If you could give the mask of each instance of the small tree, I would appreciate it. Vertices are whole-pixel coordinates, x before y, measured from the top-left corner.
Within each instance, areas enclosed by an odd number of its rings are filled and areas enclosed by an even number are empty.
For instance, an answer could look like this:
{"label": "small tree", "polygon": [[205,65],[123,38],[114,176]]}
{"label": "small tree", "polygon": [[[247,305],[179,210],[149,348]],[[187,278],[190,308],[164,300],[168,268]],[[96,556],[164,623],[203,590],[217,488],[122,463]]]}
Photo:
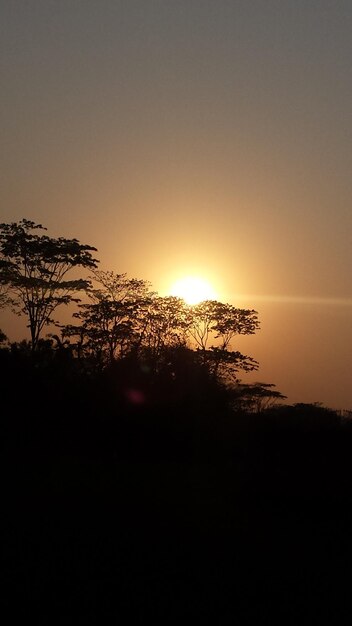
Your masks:
{"label": "small tree", "polygon": [[90,282],[81,278],[67,281],[66,274],[74,268],[79,267],[91,269],[97,267],[98,261],[92,257],[91,251],[97,251],[94,247],[80,244],[77,239],[51,238],[41,232],[47,228],[28,220],[24,219],[16,223],[0,224],[0,284],[7,287],[11,303],[15,313],[27,315],[31,338],[31,346],[33,351],[37,348],[39,339],[44,326],[50,323],[57,323],[52,318],[53,311],[60,305],[80,301],[75,295],[79,291],[87,289]]}
{"label": "small tree", "polygon": [[239,380],[238,383],[230,390],[230,397],[233,408],[246,412],[257,413],[261,413],[275,406],[280,405],[281,401],[286,399],[287,397],[280,392],[274,389],[275,385],[261,382],[257,382],[250,384],[241,383]]}

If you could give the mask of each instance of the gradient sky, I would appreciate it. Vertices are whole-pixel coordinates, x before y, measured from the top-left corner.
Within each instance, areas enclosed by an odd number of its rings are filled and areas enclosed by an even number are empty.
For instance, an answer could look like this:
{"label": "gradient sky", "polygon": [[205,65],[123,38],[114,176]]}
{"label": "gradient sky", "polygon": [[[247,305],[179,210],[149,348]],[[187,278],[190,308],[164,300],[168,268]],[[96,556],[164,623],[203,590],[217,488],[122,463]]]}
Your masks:
{"label": "gradient sky", "polygon": [[[352,408],[352,381],[350,365],[352,338],[352,175],[352,2],[346,0],[4,0],[0,2],[1,133],[0,202],[1,221],[16,221],[24,217],[43,223],[53,236],[75,237],[98,248],[102,268],[149,280],[164,295],[176,279],[192,273],[210,279],[221,300],[257,310],[263,327],[255,337],[241,338],[236,346],[261,361],[254,379],[272,383],[293,402],[321,402],[335,408]],[[2,312],[2,327],[12,340],[11,324]]]}

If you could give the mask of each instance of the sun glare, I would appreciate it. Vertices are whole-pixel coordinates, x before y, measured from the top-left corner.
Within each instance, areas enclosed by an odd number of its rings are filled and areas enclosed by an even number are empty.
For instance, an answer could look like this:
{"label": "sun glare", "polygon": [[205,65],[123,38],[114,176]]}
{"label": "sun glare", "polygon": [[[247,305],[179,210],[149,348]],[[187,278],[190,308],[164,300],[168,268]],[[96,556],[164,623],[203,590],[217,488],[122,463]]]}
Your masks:
{"label": "sun glare", "polygon": [[205,300],[212,300],[216,299],[216,294],[209,282],[200,278],[192,277],[186,277],[175,282],[171,290],[171,295],[183,298],[187,304],[194,305]]}

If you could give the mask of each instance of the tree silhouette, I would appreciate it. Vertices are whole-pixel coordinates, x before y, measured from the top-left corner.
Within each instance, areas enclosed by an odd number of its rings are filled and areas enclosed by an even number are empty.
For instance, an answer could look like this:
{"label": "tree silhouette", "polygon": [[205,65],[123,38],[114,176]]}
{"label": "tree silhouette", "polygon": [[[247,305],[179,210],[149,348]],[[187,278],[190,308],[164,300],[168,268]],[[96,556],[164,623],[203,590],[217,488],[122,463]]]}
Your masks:
{"label": "tree silhouette", "polygon": [[87,291],[90,302],[79,305],[79,311],[73,315],[81,324],[63,326],[63,335],[67,337],[76,337],[76,348],[80,356],[87,356],[92,357],[102,366],[124,356],[132,347],[140,342],[144,331],[145,317],[141,312],[146,310],[150,304],[153,295],[147,281],[127,278],[126,274],[117,274],[111,271],[95,271],[90,279],[95,282],[95,287]]}
{"label": "tree silhouette", "polygon": [[14,311],[20,314],[25,314],[28,318],[28,326],[30,330],[32,351],[36,349],[44,326],[50,323],[56,323],[52,318],[53,311],[60,305],[80,300],[73,295],[89,286],[89,281],[81,278],[70,280],[66,280],[66,274],[75,267],[92,268],[97,267],[97,260],[93,258],[91,252],[96,251],[95,247],[80,244],[77,239],[66,239],[62,237],[55,239],[43,234],[36,234],[35,231],[45,231],[46,227],[23,218],[18,223],[0,224],[0,283],[7,288]]}
{"label": "tree silhouette", "polygon": [[[259,369],[255,359],[231,348],[231,344],[236,335],[254,334],[259,327],[257,312],[249,309],[241,309],[229,304],[211,300],[204,301],[195,306],[187,305],[183,299],[172,296],[160,296],[151,290],[149,281],[128,278],[126,274],[97,270],[97,260],[90,254],[97,248],[80,244],[77,239],[51,238],[41,232],[47,230],[41,225],[25,219],[17,223],[0,224],[0,305],[11,303],[15,312],[27,315],[31,336],[31,351],[37,350],[44,325],[51,323],[58,324],[51,316],[60,304],[81,303],[75,294],[84,289],[89,300],[80,304],[73,317],[76,322],[61,327],[63,340],[69,340],[71,356],[77,356],[81,367],[100,370],[128,356],[154,374],[173,375],[173,349],[185,348],[195,366],[200,365],[217,383],[234,384],[239,391],[238,372]],[[277,394],[263,385],[241,390],[242,403],[249,405],[251,400],[244,400],[245,396],[263,404],[270,400]],[[91,272],[87,279],[78,278],[67,280],[67,272],[77,267],[89,268]]]}
{"label": "tree silhouette", "polygon": [[[147,281],[127,278],[126,274],[117,274],[113,272],[95,271],[90,278],[95,282],[95,286],[87,291],[90,302],[79,305],[79,311],[72,316],[81,322],[77,325],[71,324],[63,327],[63,337],[75,338],[75,348],[78,356],[95,365],[100,369],[130,354],[142,361],[156,373],[160,367],[164,367],[170,353],[169,348],[186,347],[193,352],[194,358],[205,366],[215,379],[230,381],[236,380],[238,370],[250,371],[258,368],[258,363],[253,358],[229,349],[231,340],[238,334],[253,334],[259,326],[256,311],[239,309],[231,305],[215,301],[206,301],[194,306],[187,305],[182,298],[171,296],[162,297],[150,290],[150,285]],[[218,341],[217,345],[209,345],[211,340]]]}
{"label": "tree silhouette", "polygon": [[250,384],[246,384],[239,381],[234,385],[230,392],[230,400],[231,404],[236,410],[240,410],[246,412],[261,413],[280,403],[280,401],[286,399],[286,396],[274,389],[275,385],[269,383],[257,382]]}
{"label": "tree silhouette", "polygon": [[[258,363],[251,357],[244,355],[238,351],[229,350],[231,341],[236,335],[243,335],[254,334],[259,327],[259,323],[256,311],[252,310],[239,309],[229,304],[208,300],[188,308],[188,333],[193,340],[200,353],[204,363],[207,363],[214,376],[229,380],[235,378],[238,370],[250,371],[258,368]],[[209,345],[210,340],[219,340],[218,345]]]}
{"label": "tree silhouette", "polygon": [[142,312],[144,315],[144,327],[141,345],[142,352],[149,362],[154,371],[158,368],[158,364],[169,348],[174,348],[185,346],[187,342],[187,330],[188,326],[187,317],[187,308],[183,299],[173,296],[160,297],[155,295],[150,301],[149,306]]}

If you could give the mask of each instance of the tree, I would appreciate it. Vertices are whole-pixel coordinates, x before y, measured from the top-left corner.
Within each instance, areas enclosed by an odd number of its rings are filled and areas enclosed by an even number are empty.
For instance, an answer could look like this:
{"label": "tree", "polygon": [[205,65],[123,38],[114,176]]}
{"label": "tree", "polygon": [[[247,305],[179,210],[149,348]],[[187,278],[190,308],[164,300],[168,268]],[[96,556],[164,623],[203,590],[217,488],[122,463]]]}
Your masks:
{"label": "tree", "polygon": [[127,278],[127,274],[117,274],[113,272],[95,271],[90,278],[96,286],[88,292],[89,302],[79,305],[79,310],[72,316],[81,322],[76,325],[68,325],[63,328],[63,336],[76,339],[75,348],[80,357],[92,358],[99,367],[103,367],[129,354],[143,360],[153,371],[157,370],[167,348],[185,345],[187,328],[185,303],[182,299],[171,296],[161,297],[151,290],[149,281]]}
{"label": "tree", "polygon": [[274,389],[275,385],[261,382],[257,382],[250,384],[246,384],[239,382],[230,390],[230,398],[232,406],[237,410],[254,413],[262,413],[279,404],[281,400],[285,400],[287,397],[280,392]]}
{"label": "tree", "polygon": [[[251,357],[244,355],[238,351],[229,350],[232,339],[237,335],[245,335],[254,334],[259,327],[257,312],[253,310],[239,309],[232,305],[210,300],[190,307],[188,313],[188,332],[202,356],[203,362],[208,365],[214,376],[224,379],[236,378],[238,370],[250,371],[258,368],[258,363]],[[209,345],[210,340],[218,341],[217,345]]]}
{"label": "tree", "polygon": [[78,337],[76,348],[80,356],[92,356],[101,365],[111,363],[125,355],[133,346],[141,342],[141,337],[145,330],[145,314],[140,313],[149,307],[153,294],[147,281],[127,278],[126,274],[119,274],[109,271],[94,271],[90,279],[95,282],[95,288],[89,290],[88,294],[90,302],[79,305],[79,310],[73,316],[80,321],[80,325],[69,325],[63,328],[63,335],[67,337]]}
{"label": "tree", "polygon": [[189,307],[189,323],[188,330],[190,335],[201,350],[206,350],[208,346],[208,342],[210,338],[221,339],[220,348],[223,350],[227,350],[231,341],[236,334],[254,334],[259,327],[259,322],[257,316],[257,312],[253,310],[239,309],[230,304],[226,304],[213,300],[208,300],[202,302],[197,305]]}
{"label": "tree", "polygon": [[15,312],[26,315],[28,319],[28,326],[30,330],[32,351],[36,350],[41,333],[45,325],[56,322],[52,318],[53,312],[61,305],[79,301],[75,294],[89,287],[89,280],[78,278],[67,280],[66,276],[69,271],[79,267],[92,269],[97,267],[98,261],[92,257],[91,252],[97,249],[91,246],[80,244],[77,239],[53,238],[41,233],[47,228],[26,219],[8,224],[0,223],[0,284],[7,287],[11,303]]}
{"label": "tree", "polygon": [[147,359],[155,372],[165,356],[167,359],[168,349],[185,346],[187,341],[187,308],[183,299],[173,296],[160,296],[154,295],[150,302],[148,307],[144,310],[144,328],[141,346]]}

